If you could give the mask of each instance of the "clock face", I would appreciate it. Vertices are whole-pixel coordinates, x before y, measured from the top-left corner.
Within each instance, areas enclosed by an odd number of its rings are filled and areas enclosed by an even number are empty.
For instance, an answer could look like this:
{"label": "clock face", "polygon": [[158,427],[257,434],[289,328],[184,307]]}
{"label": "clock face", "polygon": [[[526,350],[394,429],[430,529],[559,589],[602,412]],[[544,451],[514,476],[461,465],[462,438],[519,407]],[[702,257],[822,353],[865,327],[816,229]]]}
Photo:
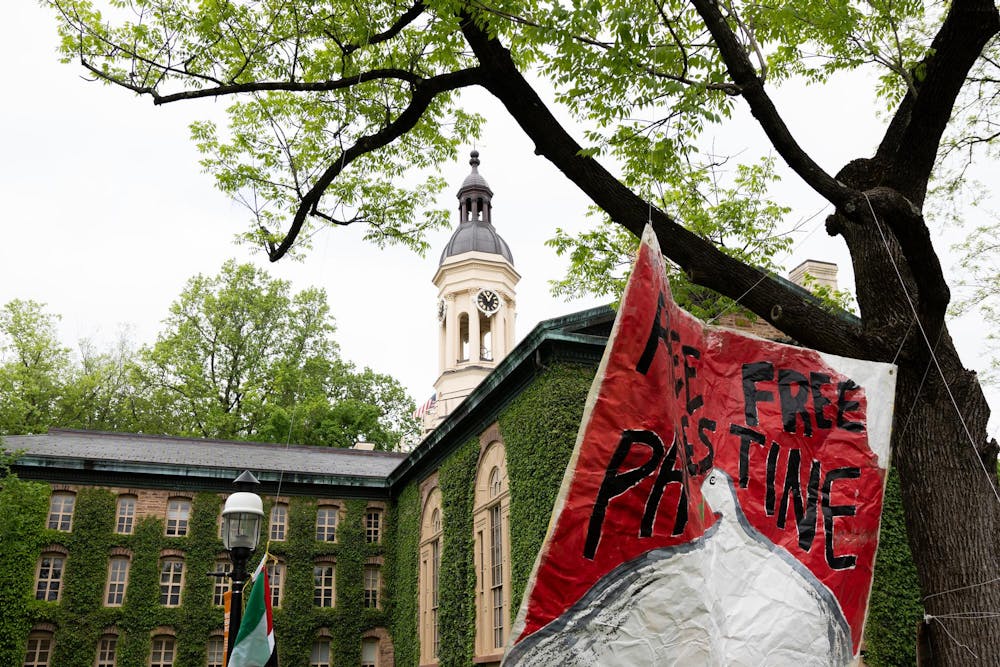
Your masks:
{"label": "clock face", "polygon": [[499,295],[492,290],[484,289],[479,292],[476,298],[476,303],[478,307],[484,314],[491,315],[500,309],[501,301]]}
{"label": "clock face", "polygon": [[437,317],[439,321],[444,321],[447,311],[447,305],[445,299],[439,299],[437,306]]}

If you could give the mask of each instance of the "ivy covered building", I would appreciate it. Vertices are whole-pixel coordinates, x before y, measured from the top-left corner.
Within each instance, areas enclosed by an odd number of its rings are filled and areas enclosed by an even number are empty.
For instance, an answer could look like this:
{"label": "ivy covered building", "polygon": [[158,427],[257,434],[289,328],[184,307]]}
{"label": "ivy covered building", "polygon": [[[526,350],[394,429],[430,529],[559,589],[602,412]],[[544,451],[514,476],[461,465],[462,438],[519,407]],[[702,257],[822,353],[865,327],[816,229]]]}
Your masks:
{"label": "ivy covered building", "polygon": [[222,601],[226,579],[210,576],[229,565],[220,537],[222,505],[235,477],[245,468],[258,476],[267,519],[262,529],[279,564],[272,567],[272,598],[281,666],[491,664],[499,661],[573,443],[587,392],[613,320],[613,311],[601,308],[541,323],[409,454],[71,431],[5,438],[5,447],[23,452],[13,468],[18,476],[0,491],[0,559],[4,563],[0,595],[0,664],[41,666],[194,667],[222,665]]}

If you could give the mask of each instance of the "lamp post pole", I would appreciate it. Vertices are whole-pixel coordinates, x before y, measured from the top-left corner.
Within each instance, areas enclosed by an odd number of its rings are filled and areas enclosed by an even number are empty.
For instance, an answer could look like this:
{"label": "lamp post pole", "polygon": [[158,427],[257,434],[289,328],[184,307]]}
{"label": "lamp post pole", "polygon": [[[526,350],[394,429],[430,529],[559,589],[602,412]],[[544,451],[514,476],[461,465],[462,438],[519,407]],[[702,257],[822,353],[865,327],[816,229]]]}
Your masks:
{"label": "lamp post pole", "polygon": [[234,482],[237,492],[230,495],[225,504],[223,511],[223,541],[232,561],[228,639],[226,649],[227,665],[234,649],[242,617],[242,599],[243,589],[247,579],[247,564],[251,555],[257,546],[261,521],[264,515],[262,502],[259,496],[251,491],[260,483],[250,471],[244,471]]}

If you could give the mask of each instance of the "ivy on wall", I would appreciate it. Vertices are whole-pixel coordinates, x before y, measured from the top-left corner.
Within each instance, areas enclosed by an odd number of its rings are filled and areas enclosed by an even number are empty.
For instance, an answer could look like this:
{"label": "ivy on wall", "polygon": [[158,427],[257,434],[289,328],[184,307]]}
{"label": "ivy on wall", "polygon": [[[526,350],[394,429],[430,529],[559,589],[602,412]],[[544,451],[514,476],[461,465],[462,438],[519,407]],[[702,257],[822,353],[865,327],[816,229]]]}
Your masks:
{"label": "ivy on wall", "polygon": [[510,518],[511,534],[511,587],[512,613],[516,614],[536,558],[545,535],[553,507],[577,436],[586,397],[596,370],[593,366],[561,364],[551,366],[500,415],[499,424],[506,450],[507,466],[511,492]]}
{"label": "ivy on wall", "polygon": [[916,570],[908,544],[898,474],[891,468],[886,483],[879,546],[876,559],[873,584],[865,633],[865,661],[871,667],[905,667],[916,663],[916,631],[923,612]]}
{"label": "ivy on wall", "polygon": [[439,616],[439,635],[440,639],[439,664],[443,667],[463,667],[472,664],[475,638],[475,576],[473,558],[473,526],[472,522],[475,475],[479,452],[479,441],[474,439],[464,444],[443,463],[439,470],[439,482],[442,498],[443,531],[440,575]]}
{"label": "ivy on wall", "polygon": [[23,662],[28,634],[35,619],[31,613],[34,602],[32,595],[35,569],[40,550],[44,545],[42,536],[48,512],[49,486],[8,476],[0,481],[0,573],[0,665],[18,665]]}
{"label": "ivy on wall", "polygon": [[394,642],[396,667],[417,665],[419,661],[418,606],[418,583],[421,501],[418,482],[410,482],[399,494],[394,505],[387,515],[385,540],[386,548],[386,566],[387,610],[392,623],[390,629]]}
{"label": "ivy on wall", "polygon": [[[114,533],[116,494],[100,487],[83,487],[77,492],[71,533],[46,529],[50,485],[7,478],[0,491],[0,563],[0,665],[22,663],[28,634],[33,624],[50,623],[56,627],[52,664],[61,667],[92,667],[103,630],[111,626],[118,629],[117,660],[118,667],[145,667],[148,663],[152,631],[161,626],[172,627],[177,639],[175,667],[204,667],[208,638],[223,625],[223,610],[213,605],[214,578],[208,576],[224,546],[218,536],[218,519],[222,501],[218,493],[195,494],[186,537],[165,537],[163,519],[149,517],[138,520],[131,536]],[[366,543],[364,523],[365,500],[348,500],[335,544],[315,542],[315,501],[297,497],[290,502],[288,542],[273,542],[271,552],[286,559],[286,580],[282,607],[274,612],[282,666],[306,667],[319,628],[330,628],[332,654],[337,665],[359,663],[362,633],[389,624],[385,610],[364,608],[362,572],[367,558],[382,555],[383,545]],[[59,602],[33,600],[36,564],[45,545],[58,544],[68,551]],[[185,572],[181,607],[162,607],[159,586],[161,553],[168,549],[184,552]],[[324,553],[337,558],[337,605],[330,610],[313,607],[313,561]],[[118,546],[131,553],[128,585],[122,607],[103,606],[110,552]]]}

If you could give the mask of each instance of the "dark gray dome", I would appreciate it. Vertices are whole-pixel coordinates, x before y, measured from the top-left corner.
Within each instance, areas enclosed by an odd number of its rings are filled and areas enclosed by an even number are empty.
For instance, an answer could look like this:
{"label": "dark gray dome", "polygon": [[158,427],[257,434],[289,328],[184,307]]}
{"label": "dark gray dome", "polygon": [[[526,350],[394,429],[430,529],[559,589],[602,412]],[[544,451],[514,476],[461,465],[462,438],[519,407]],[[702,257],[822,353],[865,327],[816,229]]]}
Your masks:
{"label": "dark gray dome", "polygon": [[479,152],[474,150],[471,154],[470,163],[472,170],[463,183],[458,193],[460,217],[460,224],[445,247],[440,260],[441,265],[450,257],[463,253],[473,251],[500,255],[513,265],[512,255],[506,243],[497,233],[491,222],[492,208],[491,200],[493,193],[485,179],[478,173],[479,159]]}
{"label": "dark gray dome", "polygon": [[440,263],[442,264],[449,258],[467,252],[474,251],[500,255],[513,265],[513,258],[507,243],[498,235],[494,227],[486,222],[477,220],[469,222],[462,222],[445,247],[441,256]]}

